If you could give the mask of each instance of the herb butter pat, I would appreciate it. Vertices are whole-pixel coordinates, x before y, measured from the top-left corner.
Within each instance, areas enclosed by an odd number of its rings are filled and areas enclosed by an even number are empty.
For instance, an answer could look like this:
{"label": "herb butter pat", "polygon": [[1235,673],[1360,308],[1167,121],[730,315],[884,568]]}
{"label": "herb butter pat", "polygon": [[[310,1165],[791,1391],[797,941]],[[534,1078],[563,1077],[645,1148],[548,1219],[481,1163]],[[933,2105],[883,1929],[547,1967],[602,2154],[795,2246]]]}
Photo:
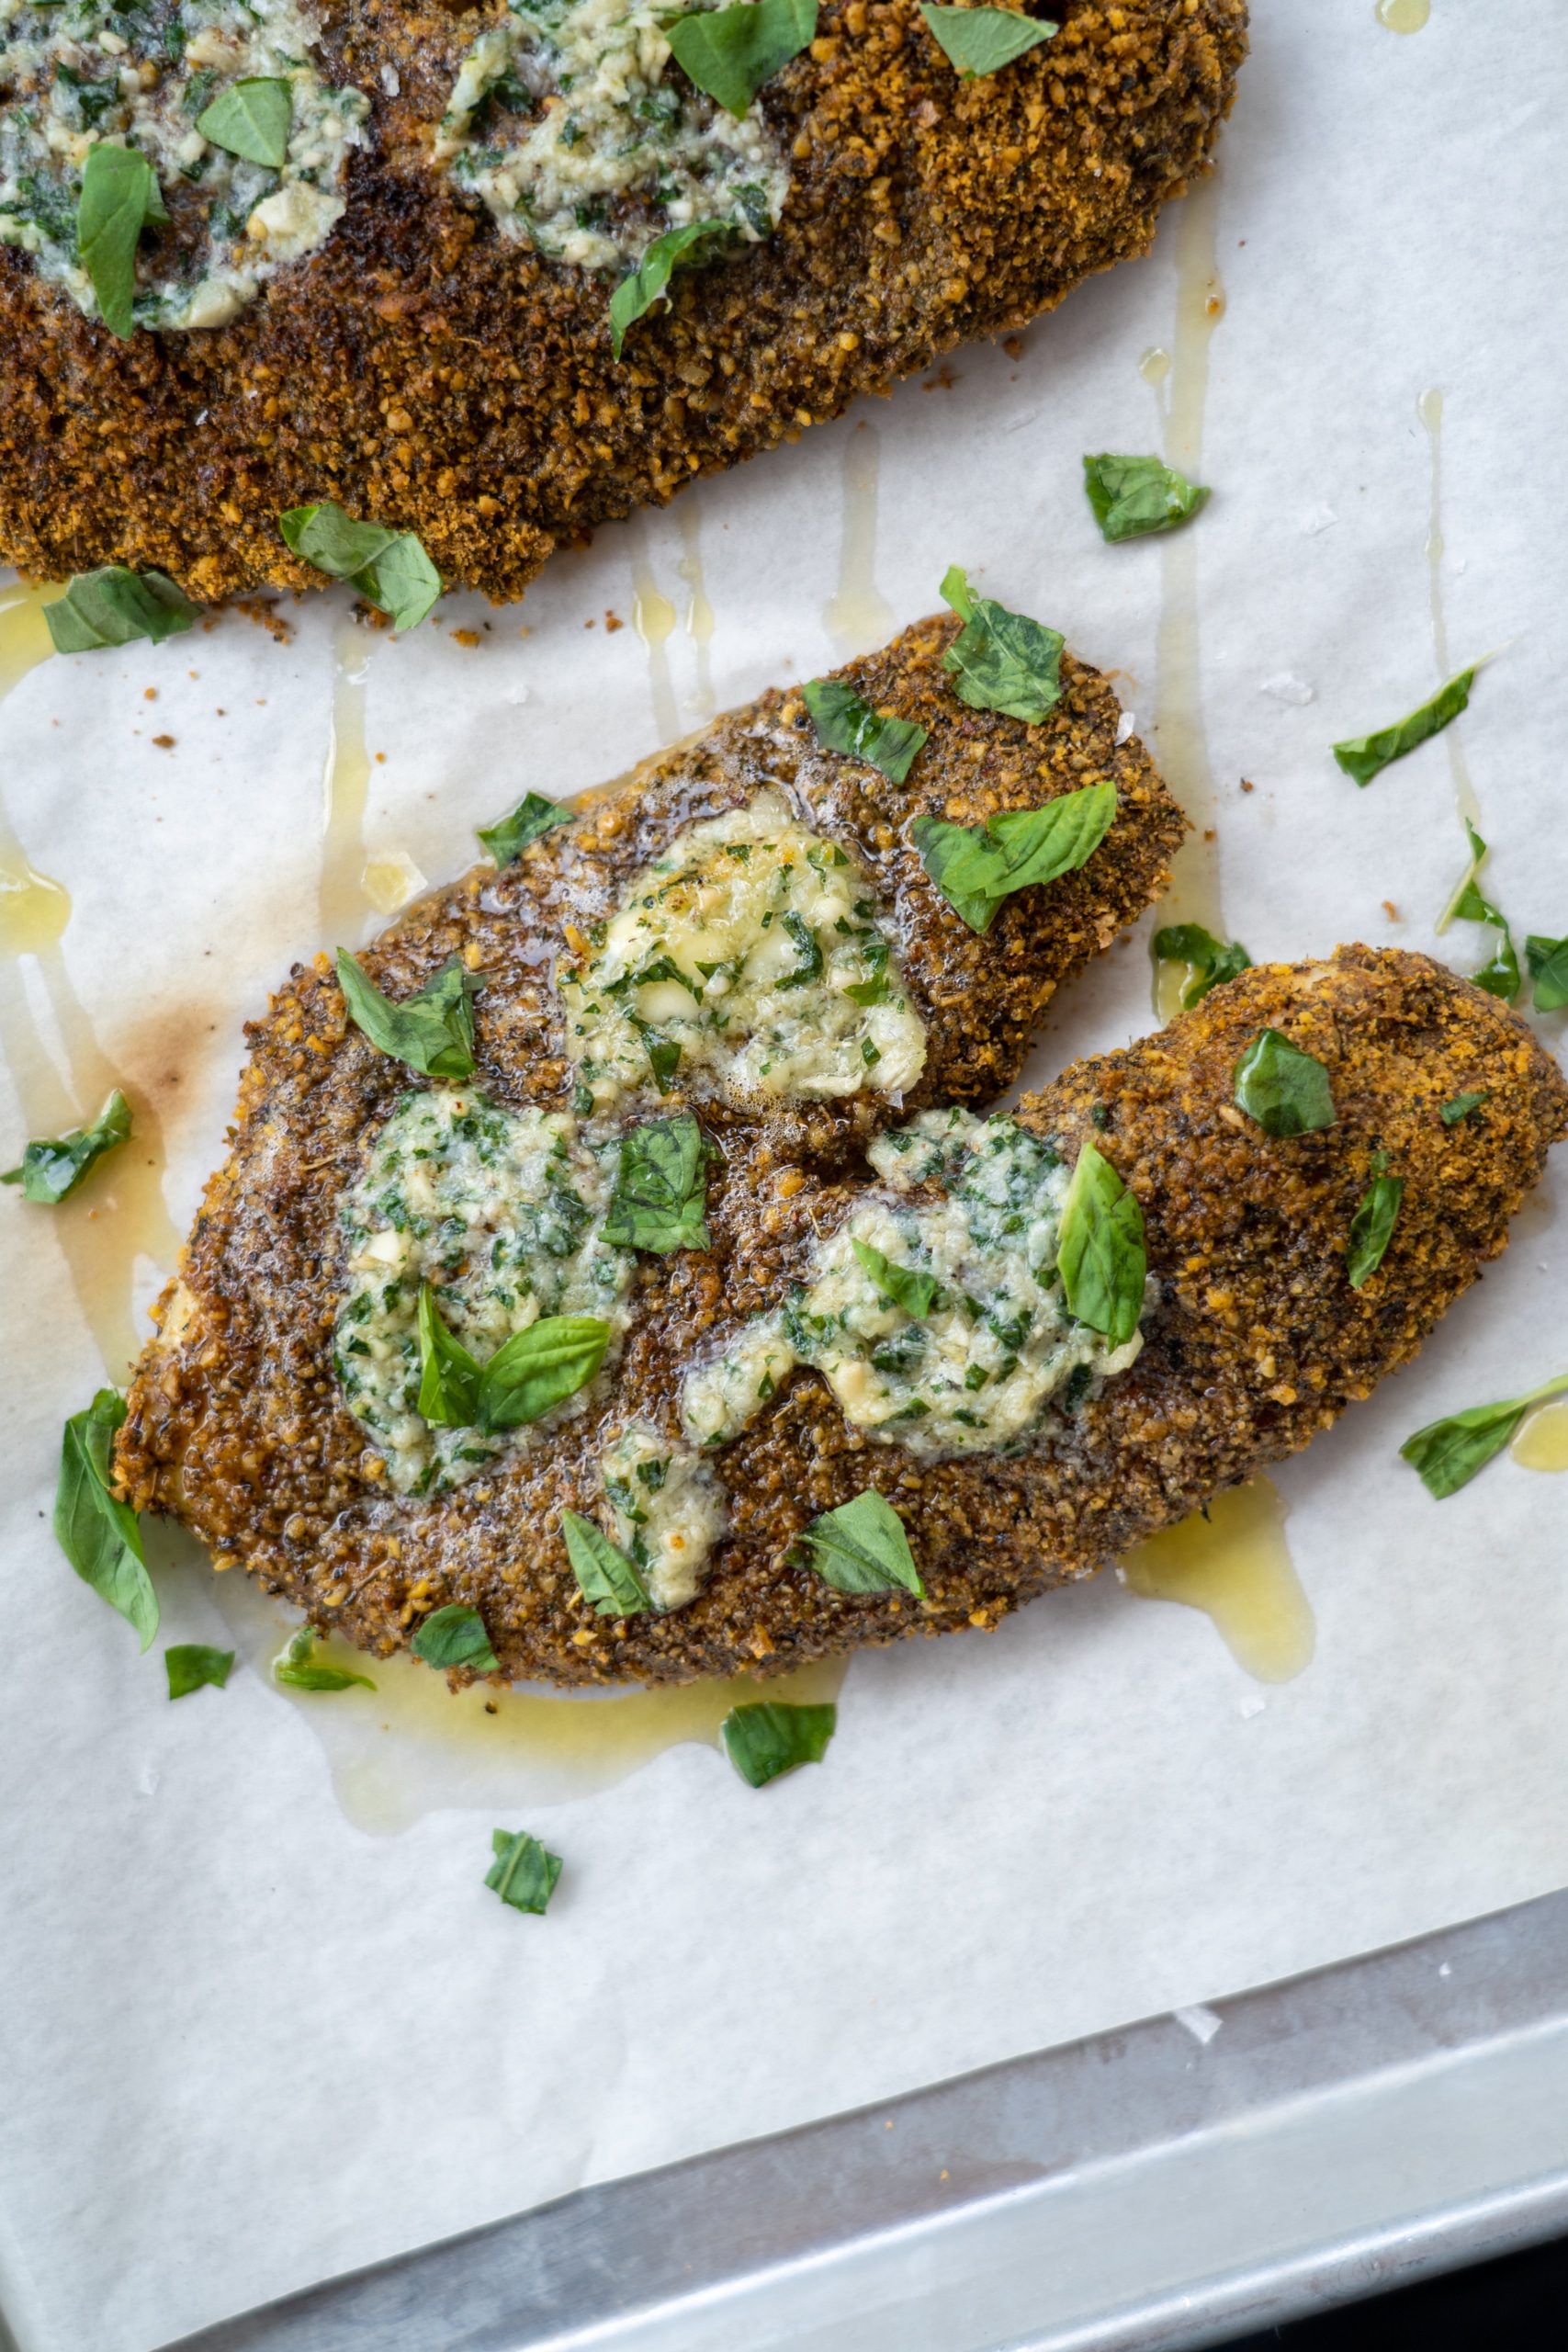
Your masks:
{"label": "herb butter pat", "polygon": [[705,1577],[712,1549],[728,1523],[726,1498],[709,1465],[692,1450],[641,1425],[632,1425],[616,1438],[602,1458],[602,1480],[613,1523],[613,1539],[635,1564],[654,1606],[666,1611],[682,1607],[694,1599]]}

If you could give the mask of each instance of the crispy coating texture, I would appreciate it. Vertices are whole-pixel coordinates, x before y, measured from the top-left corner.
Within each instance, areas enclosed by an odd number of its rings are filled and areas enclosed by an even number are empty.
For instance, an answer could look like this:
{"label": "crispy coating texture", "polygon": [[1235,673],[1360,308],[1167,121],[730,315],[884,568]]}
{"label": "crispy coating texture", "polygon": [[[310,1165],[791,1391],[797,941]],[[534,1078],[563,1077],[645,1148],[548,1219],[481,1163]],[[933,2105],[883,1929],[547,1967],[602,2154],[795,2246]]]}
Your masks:
{"label": "crispy coating texture", "polygon": [[1061,0],[1059,34],[998,75],[965,84],[945,62],[910,0],[826,0],[813,47],[773,79],[761,99],[793,160],[793,189],[777,234],[731,264],[678,277],[670,305],[632,328],[621,363],[612,361],[604,282],[501,240],[488,213],[430,165],[427,145],[465,48],[501,6],[460,13],[394,0],[349,0],[328,23],[324,65],[370,96],[373,137],[349,165],[347,213],[323,248],[278,276],[229,328],[116,340],[39,278],[20,253],[0,247],[0,561],[51,578],[111,560],[165,570],[199,599],[256,586],[321,584],[281,544],[276,515],[320,498],[421,537],[445,579],[518,596],[556,545],[776,443],[971,338],[1026,323],[1086,276],[1148,248],[1160,206],[1205,166],[1246,47],[1246,0],[1128,0],[1114,8]]}

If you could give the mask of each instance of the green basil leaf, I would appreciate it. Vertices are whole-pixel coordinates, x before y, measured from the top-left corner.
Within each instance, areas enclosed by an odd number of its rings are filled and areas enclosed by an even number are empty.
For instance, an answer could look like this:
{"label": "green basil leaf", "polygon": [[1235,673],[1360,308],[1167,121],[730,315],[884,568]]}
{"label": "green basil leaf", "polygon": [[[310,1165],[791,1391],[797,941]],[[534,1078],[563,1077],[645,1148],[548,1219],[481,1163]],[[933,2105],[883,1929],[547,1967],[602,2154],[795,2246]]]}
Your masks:
{"label": "green basil leaf", "polygon": [[1568,1002],[1568,938],[1556,939],[1532,934],[1526,938],[1526,957],[1534,983],[1534,1002],[1537,1010],[1543,1012],[1560,1009]]}
{"label": "green basil leaf", "polygon": [[1404,1181],[1379,1172],[1363,1196],[1352,1220],[1346,1261],[1348,1282],[1353,1288],[1360,1289],[1382,1263],[1397,1220],[1404,1187]]}
{"label": "green basil leaf", "polygon": [[820,978],[826,966],[820,944],[802,915],[792,910],[784,912],[782,918],[782,926],[800,952],[802,960],[795,968],[774,979],[773,985],[777,990],[789,989],[807,985]]}
{"label": "green basil leaf", "polygon": [[75,1192],[96,1163],[128,1139],[132,1132],[131,1112],[121,1091],[113,1090],[96,1121],[88,1127],[73,1130],[61,1138],[28,1141],[19,1166],[0,1175],[0,1183],[19,1184],[26,1201],[56,1205]]}
{"label": "green basil leaf", "polygon": [[666,38],[674,55],[690,80],[738,119],[745,115],[759,89],[784,64],[808,46],[815,35],[818,0],[743,0],[743,4],[683,15],[666,28]]}
{"label": "green basil leaf", "polygon": [[477,837],[500,870],[519,859],[525,848],[553,828],[572,821],[572,811],[539,795],[530,791],[510,816],[490,828],[477,829]]}
{"label": "green basil leaf", "polygon": [[1400,1456],[1411,1464],[1435,1498],[1443,1499],[1468,1483],[1511,1438],[1530,1408],[1568,1390],[1567,1374],[1552,1379],[1521,1397],[1467,1409],[1447,1416],[1417,1430],[1400,1449]]}
{"label": "green basil leaf", "polygon": [[979,828],[962,828],[936,819],[917,819],[910,834],[931,878],[971,930],[985,933],[1004,897],[1027,886],[1050,881],[1066,872],[1081,868],[1103,840],[1116,816],[1116,786],[1109,780],[1065,794],[1036,809],[997,816]]}
{"label": "green basil leaf", "polygon": [[942,1286],[931,1274],[893,1263],[882,1251],[852,1237],[852,1250],[863,1270],[886,1298],[918,1321],[923,1320],[942,1300],[944,1295]]}
{"label": "green basil leaf", "polygon": [[484,984],[484,978],[468,973],[455,956],[411,999],[394,1004],[371,982],[357,961],[347,950],[337,950],[337,973],[351,1019],[378,1049],[425,1075],[457,1080],[471,1076],[475,1069],[472,997]]}
{"label": "green basil leaf", "polygon": [[1337,743],[1332,748],[1337,765],[1363,788],[1387,766],[1443,729],[1466,707],[1477,664],[1450,678],[1432,698],[1394,724],[1367,735]]}
{"label": "green basil leaf", "polygon": [[315,569],[348,582],[372,605],[388,614],[398,630],[411,629],[428,615],[442,592],[439,575],[416,536],[355,521],[335,503],[323,502],[288,510],[278,516],[278,531],[292,552]]}
{"label": "green basil leaf", "polygon": [[1156,962],[1180,962],[1190,967],[1192,976],[1183,986],[1180,1001],[1183,1009],[1191,1009],[1211,990],[1253,967],[1247,950],[1238,942],[1222,943],[1200,924],[1182,924],[1161,928],[1154,936],[1152,950]]}
{"label": "green basil leaf", "polygon": [[135,261],[140,236],[157,198],[153,168],[140,149],[99,141],[89,148],[85,164],[77,215],[77,243],[81,261],[92,282],[104,324],[118,337],[128,341],[132,334]]}
{"label": "green basil leaf", "polygon": [[466,1666],[481,1674],[495,1670],[499,1665],[480,1612],[470,1606],[454,1603],[442,1607],[424,1619],[410,1643],[414,1655],[439,1671]]}
{"label": "green basil leaf", "polygon": [[836,1708],[833,1704],[800,1705],[778,1702],[748,1703],[733,1708],[721,1725],[721,1736],[730,1761],[741,1778],[756,1789],[806,1763],[820,1761],[836,1729]]}
{"label": "green basil leaf", "polygon": [[919,12],[932,36],[948,59],[966,80],[996,74],[1038,44],[1055,36],[1060,28],[1055,22],[1033,18],[1005,7],[935,6],[922,0]]}
{"label": "green basil leaf", "polygon": [[368,1677],[317,1662],[314,1657],[315,1630],[307,1623],[297,1629],[284,1650],[273,1662],[272,1672],[275,1682],[286,1687],[321,1692],[339,1691],[356,1685],[375,1690],[376,1685]]}
{"label": "green basil leaf", "polygon": [[671,277],[679,267],[701,267],[716,258],[735,242],[738,233],[728,221],[709,219],[669,231],[649,246],[640,266],[616,287],[609,304],[613,355],[618,361],[626,330],[666,292]]}
{"label": "green basil leaf", "polygon": [[1110,544],[1176,527],[1196,514],[1212,495],[1208,488],[1193,484],[1177,469],[1168,467],[1157,457],[1103,454],[1083,457],[1086,491],[1103,538]]}
{"label": "green basil leaf", "polygon": [[154,1637],[159,1623],[159,1606],[148,1570],[137,1513],[112,1494],[114,1437],[126,1417],[126,1403],[115,1388],[98,1390],[88,1408],[67,1419],[63,1430],[62,1454],[53,1516],[53,1532],[73,1570],[133,1626],[144,1653]]}
{"label": "green basil leaf", "polygon": [[499,1828],[492,1832],[492,1849],[495,1859],[483,1882],[505,1903],[524,1913],[541,1915],[546,1912],[564,1865],[561,1858],[550,1852],[526,1832],[510,1833]]}
{"label": "green basil leaf", "polygon": [[1496,910],[1484,903],[1484,915],[1470,919],[1488,921],[1495,926],[1498,934],[1492,955],[1482,967],[1467,975],[1472,984],[1506,1002],[1513,1003],[1520,994],[1522,977],[1517,958],[1507,926]]}
{"label": "green basil leaf", "polygon": [[200,612],[168,577],[156,570],[139,574],[122,566],[111,565],[73,577],[64,595],[44,608],[44,616],[56,652],[70,654],[118,647],[144,638],[155,644],[192,628]]}
{"label": "green basil leaf", "polygon": [[[959,698],[971,707],[996,710],[1030,724],[1038,724],[1060,698],[1059,662],[1065,641],[1061,634],[987,598],[976,597],[969,589],[964,569],[953,565],[942,581],[940,594],[964,622],[964,628],[942,657],[943,668],[956,677]],[[963,9],[953,14],[972,17],[981,12]]]}
{"label": "green basil leaf", "polygon": [[601,1366],[611,1335],[609,1323],[596,1317],[569,1315],[542,1317],[504,1342],[484,1367],[478,1397],[478,1427],[487,1434],[535,1421],[592,1379]]}
{"label": "green basil leaf", "polygon": [[819,744],[825,749],[868,763],[900,786],[906,781],[915,757],[927,740],[928,730],[916,722],[879,716],[848,684],[832,678],[809,681],[800,690]]}
{"label": "green basil leaf", "polygon": [[694,1117],[686,1113],[671,1118],[648,1122],[629,1130],[621,1141],[619,1165],[603,1235],[606,1244],[664,1253],[679,1249],[707,1250],[711,1245],[705,1219],[705,1169],[710,1149]]}
{"label": "green basil leaf", "polygon": [[1268,1027],[1259,1034],[1235,1066],[1234,1095],[1236,1105],[1273,1137],[1288,1137],[1332,1126],[1337,1119],[1328,1074],[1323,1064],[1292,1046],[1281,1033]]}
{"label": "green basil leaf", "polygon": [[1444,1125],[1450,1127],[1460,1122],[1488,1098],[1483,1091],[1461,1093],[1444,1103],[1440,1109],[1440,1116]]}
{"label": "green basil leaf", "polygon": [[635,1564],[590,1521],[572,1510],[563,1510],[560,1522],[570,1559],[579,1588],[602,1617],[627,1617],[649,1610],[652,1604]]}
{"label": "green basil leaf", "polygon": [[432,1426],[469,1428],[479,1426],[482,1373],[477,1362],[450,1331],[440,1315],[431,1285],[423,1284],[418,1304],[418,1329],[423,1371],[416,1408]]}
{"label": "green basil leaf", "polygon": [[235,1653],[203,1645],[188,1644],[169,1646],[164,1652],[170,1700],[175,1700],[207,1685],[223,1689],[234,1662]]}
{"label": "green basil leaf", "polygon": [[1144,1220],[1139,1204],[1114,1169],[1087,1140],[1081,1147],[1065,1204],[1056,1255],[1067,1304],[1076,1319],[1103,1335],[1114,1349],[1134,1337],[1142,1312],[1147,1267]]}
{"label": "green basil leaf", "polygon": [[898,1588],[922,1598],[924,1593],[902,1520],[876,1489],[869,1488],[846,1504],[819,1516],[802,1532],[801,1543],[809,1549],[811,1567],[837,1590],[858,1594],[880,1593]]}
{"label": "green basil leaf", "polygon": [[198,115],[195,128],[207,141],[231,153],[274,170],[282,170],[288,159],[288,144],[292,123],[292,85],[287,79],[247,77],[234,82]]}

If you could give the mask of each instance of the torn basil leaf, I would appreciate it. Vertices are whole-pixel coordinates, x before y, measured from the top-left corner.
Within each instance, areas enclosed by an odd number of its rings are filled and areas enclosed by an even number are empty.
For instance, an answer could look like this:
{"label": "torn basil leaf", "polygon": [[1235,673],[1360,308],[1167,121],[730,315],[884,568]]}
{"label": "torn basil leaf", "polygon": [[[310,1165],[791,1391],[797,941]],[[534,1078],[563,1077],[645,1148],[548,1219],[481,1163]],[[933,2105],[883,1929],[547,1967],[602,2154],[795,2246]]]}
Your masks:
{"label": "torn basil leaf", "polygon": [[129,341],[134,330],[135,263],[140,236],[146,222],[166,218],[155,174],[146,155],[138,148],[99,141],[86,151],[77,210],[76,236],[79,258],[93,285],[103,323],[118,338]]}
{"label": "torn basil leaf", "polygon": [[852,1236],[851,1249],[863,1270],[886,1298],[919,1322],[928,1317],[943,1296],[942,1286],[931,1274],[894,1263],[882,1251]]}
{"label": "torn basil leaf", "polygon": [[716,258],[735,242],[739,232],[726,220],[711,219],[687,224],[665,232],[649,247],[640,266],[618,284],[609,302],[613,356],[619,360],[626,333],[665,292],[676,269],[702,266]]}
{"label": "torn basil leaf", "polygon": [[1461,1093],[1441,1105],[1439,1114],[1444,1125],[1450,1127],[1462,1120],[1488,1098],[1484,1091]]}
{"label": "torn basil leaf", "polygon": [[1103,840],[1117,813],[1116,786],[1109,780],[1064,794],[1037,809],[1001,814],[977,828],[964,828],[928,817],[915,820],[910,834],[931,879],[971,930],[985,933],[1005,897],[1030,885],[1049,882],[1066,872],[1082,867]]}
{"label": "torn basil leaf", "polygon": [[876,1489],[868,1488],[851,1501],[815,1519],[802,1532],[799,1542],[809,1552],[809,1566],[837,1590],[868,1595],[901,1588],[920,1598],[924,1593],[902,1520]]}
{"label": "torn basil leaf", "polygon": [[690,80],[734,118],[744,118],[759,88],[813,40],[818,17],[818,0],[742,0],[742,4],[678,16],[664,32],[675,58]]}
{"label": "torn basil leaf", "polygon": [[944,670],[956,677],[959,698],[971,707],[996,710],[1032,725],[1039,723],[1060,698],[1059,664],[1065,640],[1060,634],[987,598],[974,596],[962,567],[951,566],[941,583],[940,593],[965,625],[942,659]]}
{"label": "torn basil leaf", "polygon": [[928,0],[921,0],[919,14],[945,56],[965,80],[992,75],[1037,45],[1055,36],[1060,27],[1054,21],[1032,17],[1008,8],[985,6],[972,7],[930,5]]}
{"label": "torn basil leaf", "polygon": [[1534,984],[1533,993],[1535,1008],[1543,1012],[1560,1009],[1568,1002],[1568,938],[1555,939],[1530,933],[1526,940],[1526,958]]}
{"label": "torn basil leaf", "polygon": [[159,1624],[159,1606],[147,1567],[137,1513],[112,1493],[114,1438],[126,1418],[127,1406],[117,1389],[99,1389],[87,1408],[68,1419],[64,1425],[62,1460],[53,1514],[53,1532],[73,1568],[100,1597],[127,1619],[140,1638],[142,1653],[150,1646]]}
{"label": "torn basil leaf", "polygon": [[1334,1125],[1337,1117],[1327,1070],[1322,1063],[1294,1046],[1280,1032],[1266,1027],[1235,1065],[1234,1096],[1235,1104],[1272,1137],[1290,1137]]}
{"label": "torn basil leaf", "polygon": [[1156,962],[1179,962],[1190,967],[1191,976],[1183,986],[1180,1000],[1181,1009],[1191,1009],[1213,989],[1252,967],[1252,958],[1240,942],[1222,943],[1201,925],[1189,923],[1164,927],[1155,933],[1151,948]]}
{"label": "torn basil leaf", "polygon": [[314,1656],[316,1633],[308,1623],[298,1628],[278,1657],[273,1661],[272,1672],[275,1682],[286,1687],[321,1692],[339,1691],[356,1685],[376,1690],[374,1681],[363,1675],[318,1662]]}
{"label": "torn basil leaf", "polygon": [[356,521],[333,502],[322,502],[288,510],[278,516],[278,530],[291,551],[317,571],[345,581],[370,604],[387,614],[397,630],[410,630],[429,615],[443,590],[440,577],[417,536]]}
{"label": "torn basil leaf", "polygon": [[122,566],[111,565],[73,577],[64,595],[44,607],[44,616],[55,650],[65,655],[117,647],[143,639],[158,645],[173,635],[190,630],[200,611],[166,575],[154,570],[140,574]]}
{"label": "torn basil leaf", "polygon": [[495,1858],[484,1882],[510,1906],[526,1914],[543,1915],[547,1910],[563,1867],[562,1858],[551,1853],[527,1832],[510,1833],[499,1827],[492,1832],[492,1851]]}
{"label": "torn basil leaf", "polygon": [[96,1162],[127,1140],[132,1132],[131,1112],[121,1091],[115,1089],[91,1126],[72,1131],[61,1138],[28,1141],[19,1166],[0,1175],[0,1183],[19,1185],[27,1202],[56,1205],[76,1191]]}
{"label": "torn basil leaf", "polygon": [[198,115],[195,127],[203,138],[228,153],[277,172],[288,163],[292,118],[292,85],[287,79],[247,77],[235,81]]}
{"label": "torn basil leaf", "polygon": [[1351,1226],[1346,1258],[1348,1278],[1351,1287],[1360,1289],[1381,1265],[1396,1225],[1404,1189],[1404,1181],[1388,1175],[1374,1163],[1375,1176],[1358,1206]]}
{"label": "torn basil leaf", "polygon": [[539,795],[530,791],[510,816],[490,828],[477,829],[477,837],[500,870],[517,861],[525,848],[554,827],[572,821],[572,811]]}
{"label": "torn basil leaf", "polygon": [[575,1511],[562,1510],[560,1523],[570,1559],[580,1589],[602,1617],[627,1617],[649,1610],[652,1604],[635,1563],[592,1521]]}
{"label": "torn basil leaf", "polygon": [[806,1763],[821,1760],[836,1729],[836,1708],[833,1704],[800,1705],[778,1702],[748,1703],[733,1708],[721,1725],[721,1736],[730,1761],[741,1778],[756,1789]]}
{"label": "torn basil leaf", "polygon": [[1141,1207],[1114,1169],[1087,1140],[1081,1147],[1065,1202],[1056,1257],[1067,1305],[1076,1319],[1104,1336],[1112,1349],[1124,1345],[1138,1331],[1147,1269],[1145,1228]]}
{"label": "torn basil leaf", "polygon": [[1174,528],[1193,517],[1212,493],[1153,456],[1101,454],[1083,457],[1086,492],[1103,537],[1109,544]]}
{"label": "torn basil leaf", "polygon": [[190,1644],[169,1646],[164,1652],[170,1701],[208,1685],[223,1689],[234,1662],[235,1653],[203,1645]]}
{"label": "torn basil leaf", "polygon": [[432,1426],[474,1428],[488,1435],[536,1420],[592,1380],[599,1369],[609,1342],[610,1326],[601,1318],[577,1316],[544,1317],[506,1340],[482,1367],[445,1324],[430,1284],[421,1290],[417,1315],[422,1372],[417,1409]]}
{"label": "torn basil leaf", "polygon": [[433,1668],[443,1671],[465,1666],[481,1674],[496,1670],[498,1662],[480,1612],[470,1606],[454,1603],[443,1607],[425,1618],[410,1642],[413,1654]]}
{"label": "torn basil leaf", "polygon": [[1451,677],[1432,698],[1388,728],[1335,744],[1332,749],[1337,764],[1360,786],[1368,785],[1387,766],[1443,729],[1466,708],[1477,664]]}
{"label": "torn basil leaf", "polygon": [[825,749],[868,763],[900,786],[906,781],[912,763],[927,739],[928,730],[916,722],[880,716],[848,684],[836,679],[808,681],[800,690],[819,744]]}
{"label": "torn basil leaf", "polygon": [[1465,1409],[1419,1429],[1400,1449],[1401,1457],[1412,1464],[1435,1499],[1446,1498],[1469,1482],[1512,1438],[1527,1412],[1536,1405],[1568,1391],[1567,1374],[1556,1377],[1520,1397]]}
{"label": "torn basil leaf", "polygon": [[457,1080],[471,1076],[475,1069],[472,997],[484,984],[483,977],[468,973],[455,956],[413,997],[393,1003],[372,983],[355,956],[341,947],[337,953],[337,973],[351,1019],[378,1050],[425,1075]]}
{"label": "torn basil leaf", "polygon": [[639,1249],[662,1254],[679,1249],[707,1250],[711,1245],[705,1219],[705,1165],[711,1150],[695,1119],[688,1113],[646,1123],[630,1129],[622,1139],[619,1164],[604,1232],[604,1242],[615,1247]]}
{"label": "torn basil leaf", "polygon": [[422,1372],[416,1409],[427,1422],[438,1427],[473,1427],[478,1425],[481,1370],[477,1361],[451,1332],[440,1314],[432,1287],[426,1283],[421,1289],[417,1315]]}

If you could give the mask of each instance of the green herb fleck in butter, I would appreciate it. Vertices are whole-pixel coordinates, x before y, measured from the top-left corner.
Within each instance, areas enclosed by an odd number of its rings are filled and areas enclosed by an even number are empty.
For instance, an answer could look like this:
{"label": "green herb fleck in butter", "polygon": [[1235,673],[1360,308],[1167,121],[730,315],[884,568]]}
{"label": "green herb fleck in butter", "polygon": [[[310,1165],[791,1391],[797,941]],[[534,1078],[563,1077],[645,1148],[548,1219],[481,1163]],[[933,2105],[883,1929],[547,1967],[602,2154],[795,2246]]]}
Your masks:
{"label": "green herb fleck in butter", "polygon": [[684,1445],[660,1437],[646,1426],[634,1424],[622,1432],[602,1457],[602,1482],[613,1518],[612,1539],[633,1559],[656,1606],[668,1612],[692,1601],[705,1577],[712,1548],[728,1526],[727,1500],[708,1464]]}

